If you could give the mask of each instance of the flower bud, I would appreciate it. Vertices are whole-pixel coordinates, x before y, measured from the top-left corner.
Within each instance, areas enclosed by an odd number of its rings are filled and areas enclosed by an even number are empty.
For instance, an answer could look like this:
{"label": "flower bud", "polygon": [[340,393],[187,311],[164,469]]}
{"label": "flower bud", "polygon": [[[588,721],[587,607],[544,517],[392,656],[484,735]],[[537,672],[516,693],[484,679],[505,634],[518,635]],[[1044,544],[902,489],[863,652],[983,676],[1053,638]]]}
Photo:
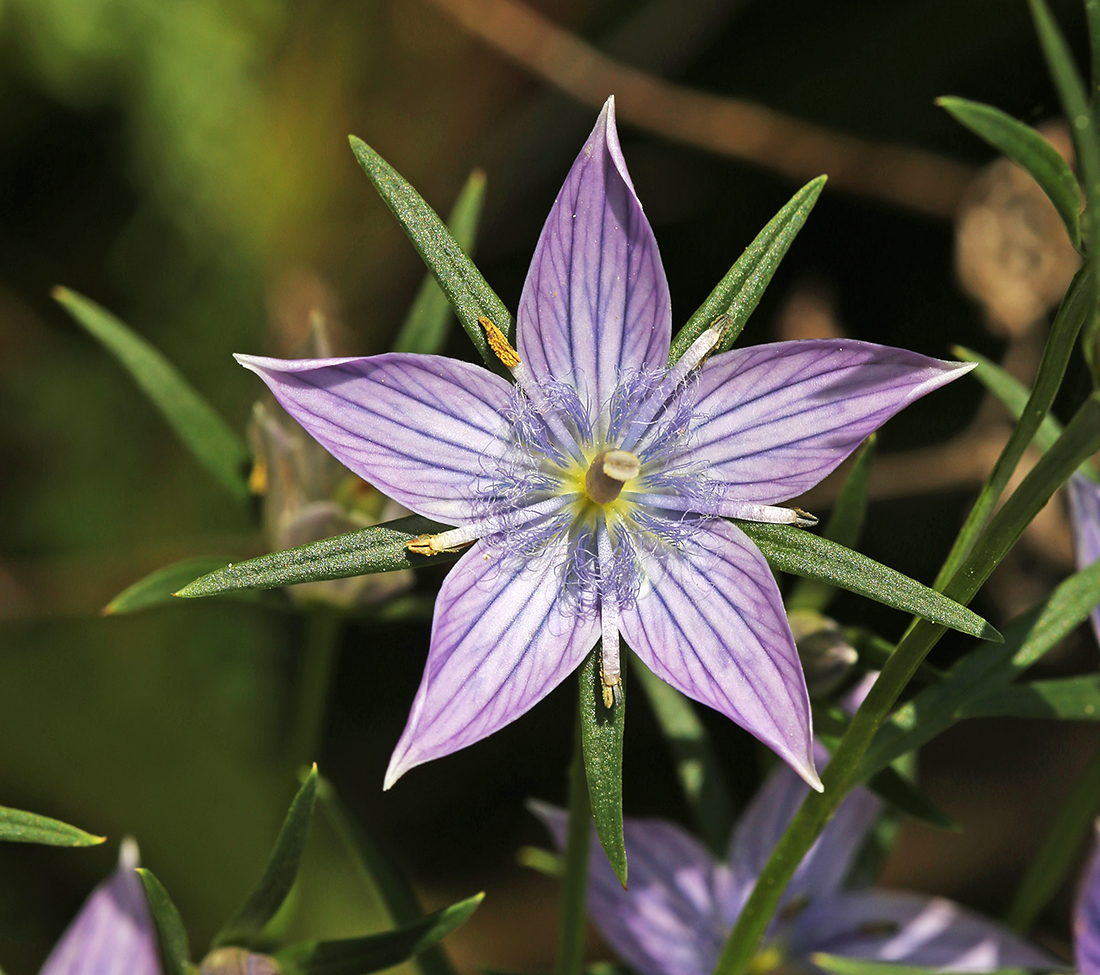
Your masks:
{"label": "flower bud", "polygon": [[813,610],[794,610],[787,615],[805,674],[809,693],[812,698],[824,697],[840,685],[858,660],[858,655],[855,649],[848,644],[836,622]]}

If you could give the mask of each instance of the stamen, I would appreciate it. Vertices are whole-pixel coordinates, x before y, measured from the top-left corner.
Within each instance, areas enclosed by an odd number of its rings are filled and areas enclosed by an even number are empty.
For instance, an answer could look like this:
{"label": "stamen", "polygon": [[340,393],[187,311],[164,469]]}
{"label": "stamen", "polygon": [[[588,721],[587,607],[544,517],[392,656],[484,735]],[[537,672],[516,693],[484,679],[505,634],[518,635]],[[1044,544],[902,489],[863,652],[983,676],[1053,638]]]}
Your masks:
{"label": "stamen", "polygon": [[653,391],[645,397],[635,413],[626,436],[621,445],[623,450],[632,450],[657,415],[680,385],[695,369],[701,365],[720,342],[728,329],[730,321],[727,315],[718,317],[713,324],[698,337]]}
{"label": "stamen", "polygon": [[464,526],[433,535],[422,535],[406,543],[406,548],[415,554],[430,556],[456,550],[486,536],[519,528],[541,517],[551,514],[574,501],[577,494],[571,493],[550,498],[538,503],[511,511],[504,515],[495,515],[475,521]]}
{"label": "stamen", "polygon": [[490,348],[500,361],[509,369],[514,369],[520,362],[519,355],[511,345],[502,331],[488,317],[482,316],[477,319],[486,333],[486,337]]}
{"label": "stamen", "polygon": [[617,595],[611,582],[613,553],[611,542],[606,522],[601,522],[597,534],[597,551],[600,573],[600,603],[602,636],[600,666],[603,705],[608,709],[621,705],[623,699],[619,653],[618,606]]}
{"label": "stamen", "polygon": [[607,449],[598,454],[591,463],[585,477],[585,489],[588,496],[594,503],[601,505],[607,504],[618,498],[624,487],[624,483],[638,477],[640,470],[640,461],[634,454],[618,449]]}
{"label": "stamen", "polygon": [[485,331],[491,350],[511,372],[517,383],[534,406],[536,411],[563,448],[576,460],[583,460],[583,455],[575,437],[567,428],[540,385],[499,328],[488,317],[482,316],[477,319]]}
{"label": "stamen", "polygon": [[718,501],[712,504],[702,503],[697,499],[676,495],[630,492],[629,497],[630,502],[673,511],[680,511],[747,521],[777,524],[790,524],[802,528],[812,527],[819,522],[817,517],[799,508],[791,508],[736,501]]}

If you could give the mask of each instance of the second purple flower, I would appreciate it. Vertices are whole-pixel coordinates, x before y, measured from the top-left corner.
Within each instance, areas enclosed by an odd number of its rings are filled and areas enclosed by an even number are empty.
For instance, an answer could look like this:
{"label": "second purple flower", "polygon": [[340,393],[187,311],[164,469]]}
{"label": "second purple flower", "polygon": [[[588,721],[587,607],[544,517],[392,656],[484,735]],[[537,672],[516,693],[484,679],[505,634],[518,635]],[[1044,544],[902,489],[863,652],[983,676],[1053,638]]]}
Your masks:
{"label": "second purple flower", "polygon": [[473,544],[446,579],[436,604],[428,662],[409,719],[386,772],[387,789],[409,768],[472,744],[519,717],[576,669],[602,636],[601,679],[609,707],[620,697],[620,633],[647,667],[688,696],[717,709],[770,746],[816,789],[810,710],[805,681],[774,576],[757,548],[730,519],[809,524],[801,511],[775,506],[815,486],[898,409],[973,368],[859,341],[802,341],[711,354],[724,338],[720,319],[670,368],[671,304],[657,245],[625,167],[609,99],[560,191],[539,239],[518,309],[516,349],[485,319],[491,343],[515,384],[476,365],[436,356],[393,353],[366,358],[289,361],[238,355],[307,431],[352,470],[417,514],[459,527],[424,540],[419,551],[435,552]]}

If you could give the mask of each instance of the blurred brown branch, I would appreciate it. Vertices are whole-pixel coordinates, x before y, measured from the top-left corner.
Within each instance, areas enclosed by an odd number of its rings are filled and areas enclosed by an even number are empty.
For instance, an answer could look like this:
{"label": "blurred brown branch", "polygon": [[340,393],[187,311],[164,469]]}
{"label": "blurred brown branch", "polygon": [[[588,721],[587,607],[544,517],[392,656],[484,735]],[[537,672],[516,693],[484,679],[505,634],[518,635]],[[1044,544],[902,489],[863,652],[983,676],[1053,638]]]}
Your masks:
{"label": "blurred brown branch", "polygon": [[938,217],[953,217],[958,203],[976,170],[969,165],[918,149],[863,140],[794,119],[751,102],[694,91],[615,60],[516,0],[429,0],[471,34],[477,36],[527,69],[585,104],[598,108],[611,93],[615,95],[618,118],[672,140],[756,163],[801,182],[828,173],[831,185]]}

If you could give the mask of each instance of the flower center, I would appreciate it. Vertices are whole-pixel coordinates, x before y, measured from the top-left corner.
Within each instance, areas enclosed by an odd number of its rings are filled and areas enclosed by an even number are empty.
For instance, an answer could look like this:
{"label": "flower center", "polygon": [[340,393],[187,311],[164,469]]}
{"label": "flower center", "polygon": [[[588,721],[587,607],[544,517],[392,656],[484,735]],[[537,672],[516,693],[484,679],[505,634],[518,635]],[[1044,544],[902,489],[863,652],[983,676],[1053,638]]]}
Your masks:
{"label": "flower center", "polygon": [[640,461],[632,452],[614,448],[602,450],[592,461],[585,475],[585,491],[589,499],[597,505],[607,505],[618,498],[626,482],[638,477],[640,470]]}

